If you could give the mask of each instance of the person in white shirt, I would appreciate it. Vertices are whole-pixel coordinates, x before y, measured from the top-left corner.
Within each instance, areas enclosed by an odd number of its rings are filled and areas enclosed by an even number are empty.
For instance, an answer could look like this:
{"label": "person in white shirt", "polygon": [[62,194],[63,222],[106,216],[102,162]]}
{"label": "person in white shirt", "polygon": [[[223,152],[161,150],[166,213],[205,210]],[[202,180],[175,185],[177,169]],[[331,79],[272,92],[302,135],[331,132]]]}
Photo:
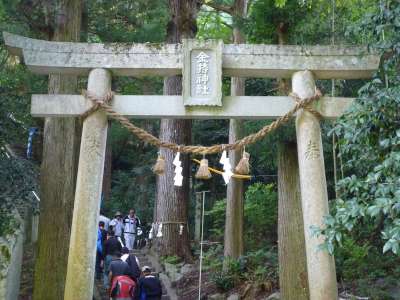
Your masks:
{"label": "person in white shirt", "polygon": [[115,214],[115,218],[113,219],[109,222],[109,226],[111,227],[115,234],[115,236],[120,238],[122,237],[123,229],[124,226],[122,220],[122,215],[119,211]]}
{"label": "person in white shirt", "polygon": [[125,244],[126,246],[130,251],[134,249],[135,241],[137,230],[137,229],[140,225],[140,221],[138,217],[135,214],[135,210],[131,209],[128,216],[125,217],[123,221],[124,225],[124,234]]}

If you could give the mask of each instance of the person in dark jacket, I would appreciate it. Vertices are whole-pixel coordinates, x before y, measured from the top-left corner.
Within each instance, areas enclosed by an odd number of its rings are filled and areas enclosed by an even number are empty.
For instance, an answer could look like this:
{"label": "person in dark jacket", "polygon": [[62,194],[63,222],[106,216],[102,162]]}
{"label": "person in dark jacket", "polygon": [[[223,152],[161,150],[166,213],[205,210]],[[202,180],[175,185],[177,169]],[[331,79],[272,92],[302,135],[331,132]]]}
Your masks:
{"label": "person in dark jacket", "polygon": [[139,279],[136,296],[136,300],[161,300],[162,296],[162,288],[160,280],[155,276],[151,274],[151,269],[149,266],[145,266],[142,268],[142,272],[143,276]]}
{"label": "person in dark jacket", "polygon": [[133,300],[136,292],[136,282],[132,278],[132,274],[129,265],[118,256],[113,256],[109,269],[109,281],[111,285],[110,295],[113,300],[126,300],[128,299]]}
{"label": "person in dark jacket", "polygon": [[109,267],[111,262],[113,258],[118,257],[119,259],[121,252],[122,248],[121,244],[117,238],[112,230],[110,231],[109,231],[107,235],[107,239],[104,243],[103,251],[104,261],[104,275],[103,282],[105,289],[109,289],[110,284],[109,279]]}
{"label": "person in dark jacket", "polygon": [[129,250],[127,247],[123,247],[122,250],[122,254],[121,259],[126,262],[129,266],[131,270],[132,278],[133,279],[137,282],[141,274],[141,272],[139,260],[132,252],[131,254]]}

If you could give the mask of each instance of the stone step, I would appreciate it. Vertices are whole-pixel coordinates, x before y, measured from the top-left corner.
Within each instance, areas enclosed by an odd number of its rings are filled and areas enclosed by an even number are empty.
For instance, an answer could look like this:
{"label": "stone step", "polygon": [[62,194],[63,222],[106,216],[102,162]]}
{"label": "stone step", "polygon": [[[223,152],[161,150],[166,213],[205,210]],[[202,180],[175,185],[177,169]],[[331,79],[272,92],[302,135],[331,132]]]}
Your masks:
{"label": "stone step", "polygon": [[139,260],[139,261],[145,259],[149,259],[145,256],[136,256]]}

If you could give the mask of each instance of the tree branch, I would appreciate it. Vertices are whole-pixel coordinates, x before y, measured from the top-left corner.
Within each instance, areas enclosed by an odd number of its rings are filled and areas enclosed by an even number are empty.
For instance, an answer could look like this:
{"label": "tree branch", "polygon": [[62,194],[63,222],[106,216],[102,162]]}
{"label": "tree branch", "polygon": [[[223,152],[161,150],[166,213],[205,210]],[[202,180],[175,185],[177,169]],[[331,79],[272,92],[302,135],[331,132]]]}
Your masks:
{"label": "tree branch", "polygon": [[212,8],[220,12],[224,12],[231,15],[233,14],[233,7],[226,5],[220,4],[213,2],[207,2],[203,1],[203,4]]}
{"label": "tree branch", "polygon": [[222,24],[227,27],[231,29],[233,29],[233,26],[232,25],[227,23],[223,21],[221,21]]}

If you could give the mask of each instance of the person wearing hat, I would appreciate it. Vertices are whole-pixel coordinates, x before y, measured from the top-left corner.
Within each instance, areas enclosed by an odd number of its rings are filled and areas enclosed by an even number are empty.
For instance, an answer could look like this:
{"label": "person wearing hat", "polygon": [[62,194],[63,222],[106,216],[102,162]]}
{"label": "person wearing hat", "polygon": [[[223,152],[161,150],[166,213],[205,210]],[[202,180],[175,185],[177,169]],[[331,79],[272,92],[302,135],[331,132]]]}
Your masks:
{"label": "person wearing hat", "polygon": [[137,291],[136,295],[137,295],[136,299],[141,300],[161,300],[162,296],[162,288],[160,280],[156,276],[152,275],[150,266],[144,266],[142,269],[142,277],[139,279]]}
{"label": "person wearing hat", "polygon": [[117,211],[114,218],[110,221],[109,225],[114,232],[116,237],[120,239],[122,237],[123,229],[122,213],[118,211]]}

